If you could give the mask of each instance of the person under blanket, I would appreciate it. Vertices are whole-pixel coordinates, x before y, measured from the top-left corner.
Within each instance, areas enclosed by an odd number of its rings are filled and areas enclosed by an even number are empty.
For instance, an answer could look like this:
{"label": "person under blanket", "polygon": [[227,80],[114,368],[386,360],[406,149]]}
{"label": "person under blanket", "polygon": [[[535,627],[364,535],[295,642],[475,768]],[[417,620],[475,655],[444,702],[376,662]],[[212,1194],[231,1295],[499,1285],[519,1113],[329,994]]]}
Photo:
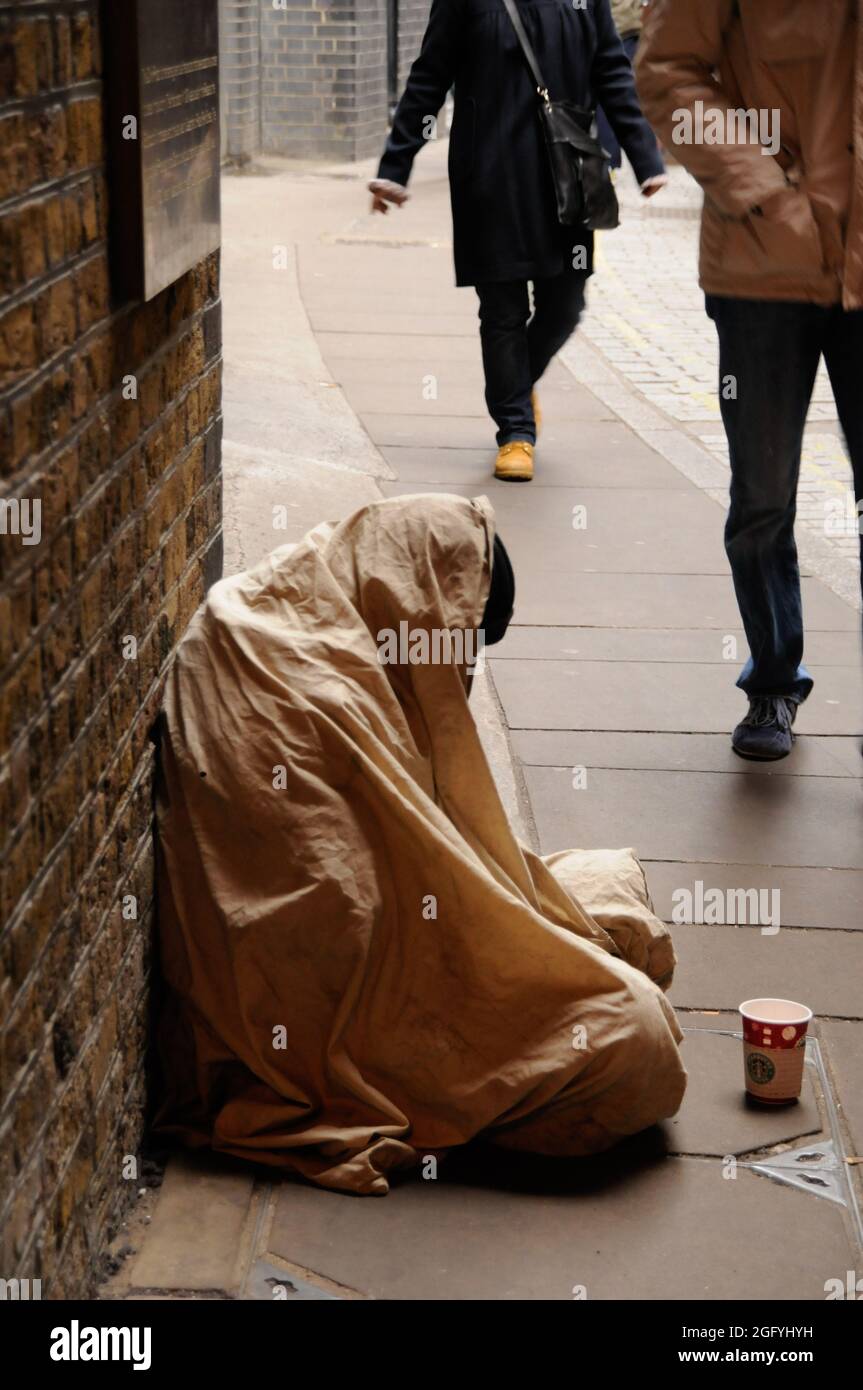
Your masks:
{"label": "person under blanket", "polygon": [[[642,869],[630,850],[563,852],[543,858],[515,840],[467,704],[472,663],[464,657],[484,622],[486,642],[502,638],[514,608],[514,578],[488,500],[429,494],[371,502],[339,523],[317,526],[297,546],[278,549],[253,570],[217,582],[190,624],[167,679],[157,792],[159,936],[165,989],[158,1036],[165,1082],[156,1127],[188,1143],[285,1169],[330,1190],[386,1194],[391,1176],[480,1137],[497,1145],[549,1155],[590,1155],[676,1112],[685,1089],[680,1028],[664,994],[675,966],[670,934],[651,908]],[[409,634],[409,652],[451,650],[452,659],[419,660],[386,642],[399,631]]]}

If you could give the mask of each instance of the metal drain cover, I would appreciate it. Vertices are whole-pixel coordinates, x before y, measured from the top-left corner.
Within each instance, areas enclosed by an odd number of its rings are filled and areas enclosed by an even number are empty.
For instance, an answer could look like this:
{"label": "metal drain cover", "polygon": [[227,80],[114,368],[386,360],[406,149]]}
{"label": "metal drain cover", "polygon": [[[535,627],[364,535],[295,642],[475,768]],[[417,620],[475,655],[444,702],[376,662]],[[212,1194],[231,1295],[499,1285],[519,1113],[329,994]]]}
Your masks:
{"label": "metal drain cover", "polygon": [[807,1145],[771,1156],[767,1161],[741,1162],[740,1166],[749,1168],[773,1179],[827,1199],[843,1206],[847,1205],[844,1193],[844,1166],[841,1159],[837,1157],[832,1139]]}

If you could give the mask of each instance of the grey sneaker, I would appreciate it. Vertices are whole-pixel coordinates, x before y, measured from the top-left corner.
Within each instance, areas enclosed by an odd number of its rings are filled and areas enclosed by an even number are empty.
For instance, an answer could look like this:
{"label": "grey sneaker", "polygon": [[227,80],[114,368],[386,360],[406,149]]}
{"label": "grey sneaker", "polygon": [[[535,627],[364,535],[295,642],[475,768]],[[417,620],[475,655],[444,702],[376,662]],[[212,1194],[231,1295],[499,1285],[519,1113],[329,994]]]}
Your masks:
{"label": "grey sneaker", "polygon": [[750,700],[749,712],[735,729],[732,738],[732,748],[737,755],[744,759],[769,761],[781,759],[789,755],[796,739],[792,728],[800,701],[793,697],[752,696]]}

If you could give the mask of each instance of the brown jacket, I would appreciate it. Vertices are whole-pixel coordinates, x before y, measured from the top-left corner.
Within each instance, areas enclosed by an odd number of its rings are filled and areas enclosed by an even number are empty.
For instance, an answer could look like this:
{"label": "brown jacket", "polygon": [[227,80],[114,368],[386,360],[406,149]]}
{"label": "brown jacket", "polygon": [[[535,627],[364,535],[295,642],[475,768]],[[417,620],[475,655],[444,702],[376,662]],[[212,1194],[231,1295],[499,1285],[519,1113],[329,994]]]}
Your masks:
{"label": "brown jacket", "polygon": [[[654,0],[647,13],[636,63],[637,84],[644,112],[662,139],[702,185],[705,195],[701,234],[700,281],[706,292],[740,297],[843,304],[846,309],[863,309],[863,0]],[[761,128],[757,144],[747,138],[744,114]]]}

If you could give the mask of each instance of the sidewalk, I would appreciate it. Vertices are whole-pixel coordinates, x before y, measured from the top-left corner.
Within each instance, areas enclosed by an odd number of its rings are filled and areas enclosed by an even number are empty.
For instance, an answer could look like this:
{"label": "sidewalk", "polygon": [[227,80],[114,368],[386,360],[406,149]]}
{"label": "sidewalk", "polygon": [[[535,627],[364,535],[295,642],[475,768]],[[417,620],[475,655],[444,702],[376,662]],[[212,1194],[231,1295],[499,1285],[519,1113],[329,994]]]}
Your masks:
{"label": "sidewalk", "polygon": [[[409,207],[382,220],[363,214],[362,169],[308,171],[268,163],[269,175],[225,180],[226,520],[230,569],[373,496],[437,490],[490,497],[517,573],[516,626],[491,658],[478,719],[519,832],[546,852],[570,846],[632,845],[645,862],[657,910],[670,922],[675,893],[703,888],[781,890],[781,927],[683,924],[673,928],[680,962],[672,994],[683,1028],[690,1089],[677,1119],[594,1162],[531,1161],[477,1149],[453,1155],[434,1182],[412,1181],[380,1201],[350,1200],[202,1157],[172,1159],[151,1223],[105,1295],[109,1297],[496,1299],[646,1298],[823,1300],[825,1281],[860,1267],[859,1160],[863,1147],[861,728],[863,713],[858,614],[849,546],[825,538],[815,495],[802,545],[808,654],[817,687],[798,720],[802,739],[790,760],[771,769],[735,760],[727,738],[744,705],[733,683],[746,651],[721,542],[726,479],[712,386],[711,325],[696,320],[691,194],[677,175],[665,217],[625,195],[625,226],[602,240],[585,326],[545,378],[537,479],[530,487],[495,483],[491,426],[484,411],[474,292],[453,286],[443,143],[422,153]],[[744,1103],[736,1004],[758,993],[805,999],[818,1014],[799,1106],[765,1112]],[[828,401],[820,391],[817,430],[835,440],[825,472],[804,474],[827,494],[841,490],[841,457]],[[292,530],[272,533],[272,506],[289,507]],[[273,272],[272,246],[287,244],[291,270]]]}

